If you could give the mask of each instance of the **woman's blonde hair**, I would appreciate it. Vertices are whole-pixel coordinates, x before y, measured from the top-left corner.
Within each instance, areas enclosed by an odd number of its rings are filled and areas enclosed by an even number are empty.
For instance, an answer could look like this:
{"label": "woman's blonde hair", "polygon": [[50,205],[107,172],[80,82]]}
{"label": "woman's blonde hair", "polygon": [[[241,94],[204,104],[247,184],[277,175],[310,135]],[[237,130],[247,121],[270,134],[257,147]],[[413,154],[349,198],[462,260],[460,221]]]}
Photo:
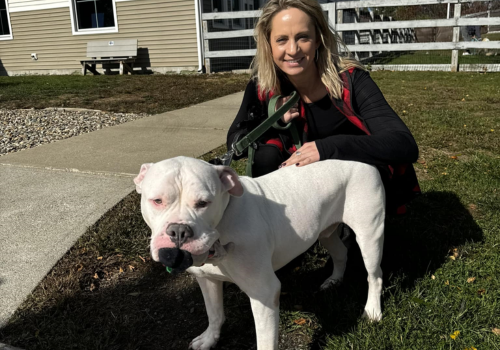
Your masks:
{"label": "woman's blonde hair", "polygon": [[333,28],[329,24],[320,5],[317,0],[269,0],[262,10],[262,14],[257,22],[254,35],[257,45],[256,55],[253,60],[252,65],[252,77],[257,78],[262,92],[266,93],[272,91],[281,95],[281,88],[277,70],[280,69],[274,64],[270,40],[270,35],[272,28],[272,21],[275,15],[281,11],[291,8],[296,8],[307,14],[313,22],[316,32],[316,36],[320,43],[317,53],[318,57],[316,63],[322,81],[328,90],[329,94],[332,98],[341,99],[343,85],[339,74],[344,71],[352,67],[364,69],[363,65],[354,59],[347,57],[341,57],[338,52],[338,45],[342,45],[347,53],[347,48]]}

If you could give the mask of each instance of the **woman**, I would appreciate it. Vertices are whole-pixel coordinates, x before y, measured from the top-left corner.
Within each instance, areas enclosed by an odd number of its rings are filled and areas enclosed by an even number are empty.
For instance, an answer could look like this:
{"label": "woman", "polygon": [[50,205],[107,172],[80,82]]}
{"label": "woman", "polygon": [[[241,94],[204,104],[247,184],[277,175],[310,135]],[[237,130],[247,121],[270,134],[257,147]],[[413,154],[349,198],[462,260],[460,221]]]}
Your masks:
{"label": "woman", "polygon": [[[381,92],[360,63],[352,59],[340,56],[337,49],[340,39],[330,28],[319,3],[315,0],[270,0],[264,7],[255,29],[257,52],[253,62],[253,76],[246,89],[241,107],[228,133],[227,143],[228,149],[242,135],[250,131],[267,117],[267,103],[273,94],[287,96],[294,90],[301,96],[298,105],[283,116],[279,128],[271,128],[263,137],[256,150],[253,169],[254,176],[260,176],[285,166],[303,166],[327,159],[337,159],[363,162],[377,166],[382,176],[386,190],[388,209],[399,208],[420,192],[412,163],[418,159],[418,148],[410,131],[385,100]],[[286,126],[293,121],[300,131],[303,145],[298,150],[294,147]],[[288,98],[284,96],[278,104],[282,104]]]}

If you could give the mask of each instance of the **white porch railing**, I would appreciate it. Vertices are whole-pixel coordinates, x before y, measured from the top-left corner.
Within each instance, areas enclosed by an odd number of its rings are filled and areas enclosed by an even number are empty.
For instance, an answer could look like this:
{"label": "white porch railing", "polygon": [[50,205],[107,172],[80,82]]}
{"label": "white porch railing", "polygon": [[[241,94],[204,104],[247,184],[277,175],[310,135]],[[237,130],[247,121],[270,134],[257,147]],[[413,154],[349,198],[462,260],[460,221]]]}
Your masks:
{"label": "white porch railing", "polygon": [[[459,41],[460,26],[479,25],[500,26],[500,17],[488,18],[482,18],[478,24],[478,18],[461,17],[461,3],[480,1],[482,0],[369,0],[346,1],[336,0],[333,2],[321,5],[327,13],[330,24],[338,32],[353,31],[357,33],[355,45],[347,45],[348,50],[354,53],[361,52],[370,52],[452,50],[451,64],[437,65],[410,65],[372,66],[372,69],[411,70],[445,70],[458,71],[458,50],[479,49],[493,49],[500,50],[500,41],[487,41],[473,42]],[[454,4],[454,18],[445,19],[371,22],[357,23],[341,23],[343,17],[341,11],[346,9],[400,6],[408,6],[442,4]],[[207,72],[211,70],[211,58],[254,56],[256,49],[210,51],[209,40],[246,37],[253,37],[253,29],[246,29],[215,32],[208,32],[208,21],[215,20],[224,20],[250,18],[258,18],[261,13],[260,9],[253,11],[202,13],[204,52],[204,59]],[[449,42],[408,43],[392,42],[390,39],[388,44],[377,44],[370,38],[370,44],[359,44],[359,31],[375,31],[426,28],[430,27],[453,27],[453,39]],[[471,64],[467,65],[461,65],[460,70],[475,71],[500,71],[500,64],[482,64],[476,65]]]}

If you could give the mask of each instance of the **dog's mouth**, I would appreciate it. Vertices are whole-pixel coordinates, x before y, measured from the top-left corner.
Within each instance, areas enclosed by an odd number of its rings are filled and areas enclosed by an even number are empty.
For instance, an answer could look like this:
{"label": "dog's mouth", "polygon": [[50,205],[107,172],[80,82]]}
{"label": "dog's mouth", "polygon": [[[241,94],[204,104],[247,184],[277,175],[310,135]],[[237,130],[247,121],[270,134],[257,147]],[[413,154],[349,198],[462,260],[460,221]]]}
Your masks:
{"label": "dog's mouth", "polygon": [[216,254],[216,251],[213,245],[212,246],[209,250],[209,253],[207,257],[208,260],[213,258]]}
{"label": "dog's mouth", "polygon": [[205,253],[198,255],[193,255],[187,251],[176,248],[162,248],[159,252],[159,259],[162,264],[167,267],[167,271],[181,272],[192,266],[196,267],[200,267],[208,263],[216,265],[220,261],[233,249],[234,245],[233,243],[229,243],[223,246],[218,239]]}
{"label": "dog's mouth", "polygon": [[222,245],[220,241],[216,240],[213,244],[209,249],[209,250],[202,254],[201,255],[193,256],[193,266],[201,267],[206,263],[208,263],[216,265],[225,258],[228,253],[230,253],[234,246],[234,243],[231,242],[224,245]]}

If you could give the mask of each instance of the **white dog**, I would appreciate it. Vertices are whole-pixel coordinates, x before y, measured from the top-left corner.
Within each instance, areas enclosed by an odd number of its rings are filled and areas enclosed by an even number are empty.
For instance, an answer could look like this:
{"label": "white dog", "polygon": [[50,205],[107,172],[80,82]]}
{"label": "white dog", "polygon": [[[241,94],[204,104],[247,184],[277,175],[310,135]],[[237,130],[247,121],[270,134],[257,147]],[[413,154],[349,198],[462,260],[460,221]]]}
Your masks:
{"label": "white dog", "polygon": [[256,179],[240,177],[229,167],[211,165],[203,161],[185,157],[178,157],[153,164],[143,164],[139,174],[134,180],[138,192],[142,194],[141,203],[142,215],[152,231],[151,252],[153,259],[180,270],[186,269],[195,275],[203,293],[209,321],[207,330],[191,342],[190,349],[205,350],[212,348],[218,341],[221,327],[225,319],[223,308],[223,281],[233,282],[249,296],[255,322],[258,350],[278,349],[278,337],[280,282],[274,272],[311,247],[318,239],[331,255],[334,265],[333,274],[320,286],[325,289],[343,278],[348,251],[339,238],[336,228],[342,222],[348,224],[355,232],[368,274],[369,290],[364,315],[372,320],[381,320],[382,272],[380,266],[382,256],[385,210],[385,194],[379,173],[375,167],[357,162],[330,160],[321,161],[302,167],[287,167]]}

